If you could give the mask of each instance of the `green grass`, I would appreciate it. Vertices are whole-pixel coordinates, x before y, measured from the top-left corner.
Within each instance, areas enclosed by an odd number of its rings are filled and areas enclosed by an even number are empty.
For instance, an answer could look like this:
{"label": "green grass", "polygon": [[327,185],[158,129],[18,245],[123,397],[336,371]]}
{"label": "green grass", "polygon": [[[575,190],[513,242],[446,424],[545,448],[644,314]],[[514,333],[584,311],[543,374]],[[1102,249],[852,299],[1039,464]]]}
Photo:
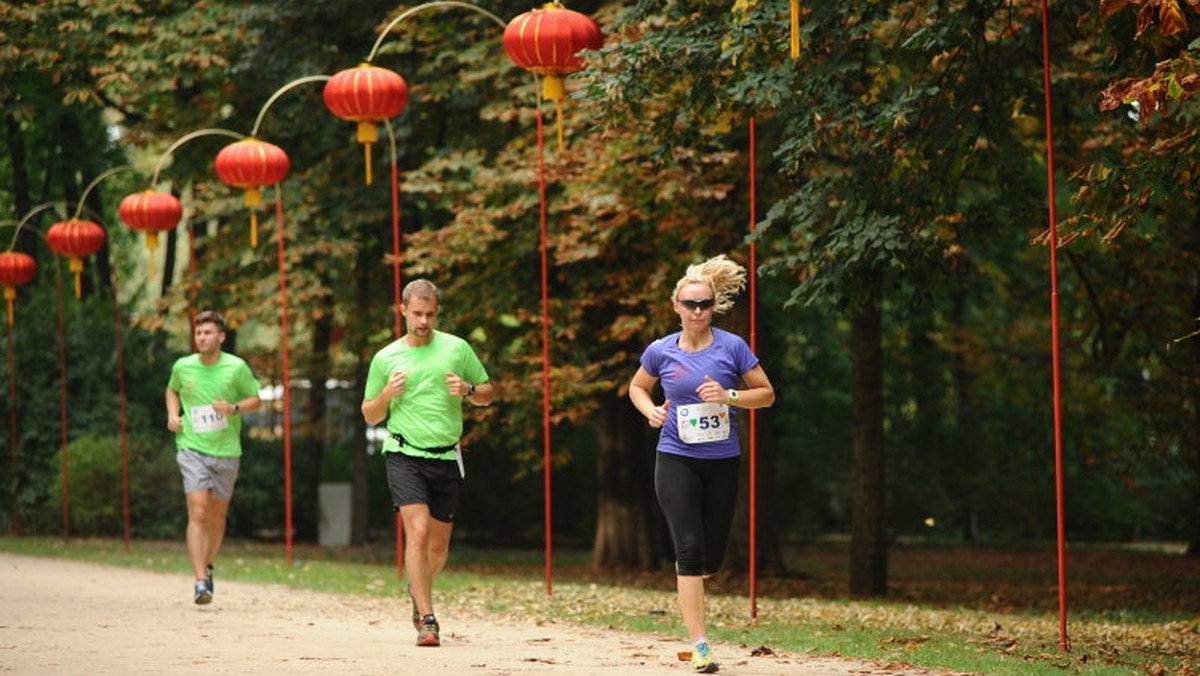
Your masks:
{"label": "green grass", "polygon": [[[1200,623],[1139,611],[1128,614],[1092,612],[1071,620],[1072,651],[1059,650],[1057,614],[1021,607],[1010,612],[929,604],[794,597],[759,598],[757,620],[751,622],[747,597],[724,592],[709,597],[709,633],[714,639],[782,653],[842,656],[885,664],[909,664],[933,669],[999,676],[1123,676],[1149,674],[1194,676],[1200,666]],[[568,622],[677,637],[683,646],[683,634],[667,574],[623,580],[619,573],[591,579],[571,573],[587,562],[584,553],[557,553],[553,594],[547,595],[538,552],[487,551],[463,547],[453,550],[449,569],[438,579],[437,593],[444,604],[483,614],[520,614],[547,622]],[[282,546],[232,542],[225,546],[218,561],[219,578],[251,583],[284,585],[326,592],[389,598],[402,594],[390,548],[295,548],[292,565],[287,564]],[[128,550],[117,540],[0,537],[0,550],[27,555],[66,558],[187,575],[190,569],[183,543],[134,541]]]}

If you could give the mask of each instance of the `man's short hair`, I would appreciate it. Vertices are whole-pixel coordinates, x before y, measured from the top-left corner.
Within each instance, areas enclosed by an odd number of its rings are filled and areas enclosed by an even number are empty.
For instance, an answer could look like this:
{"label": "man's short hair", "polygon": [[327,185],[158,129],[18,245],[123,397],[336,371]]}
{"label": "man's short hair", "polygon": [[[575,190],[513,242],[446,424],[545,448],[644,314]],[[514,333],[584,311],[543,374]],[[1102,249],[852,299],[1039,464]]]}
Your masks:
{"label": "man's short hair", "polygon": [[227,327],[224,319],[220,313],[212,310],[206,310],[197,314],[194,321],[194,325],[198,326],[205,323],[212,323],[216,325],[221,333],[225,333]]}
{"label": "man's short hair", "polygon": [[418,279],[408,283],[403,289],[401,299],[402,304],[408,305],[413,297],[431,299],[440,304],[440,296],[438,288],[431,282],[425,279]]}

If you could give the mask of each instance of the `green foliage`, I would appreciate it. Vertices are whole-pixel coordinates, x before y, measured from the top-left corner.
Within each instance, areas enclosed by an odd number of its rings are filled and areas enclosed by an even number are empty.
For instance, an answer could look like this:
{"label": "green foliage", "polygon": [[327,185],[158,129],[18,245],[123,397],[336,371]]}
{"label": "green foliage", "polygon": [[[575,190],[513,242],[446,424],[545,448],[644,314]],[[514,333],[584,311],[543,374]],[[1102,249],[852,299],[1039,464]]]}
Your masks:
{"label": "green foliage", "polygon": [[[69,512],[69,532],[73,535],[87,537],[121,537],[124,532],[124,483],[122,463],[122,440],[116,436],[101,437],[86,436],[72,441],[67,452]],[[128,439],[128,462],[130,535],[141,538],[182,537],[185,515],[181,481],[172,449],[154,444],[149,436],[133,436]],[[58,477],[51,477],[51,484],[42,488],[47,497],[44,510],[39,510],[29,526],[32,531],[53,532],[61,523],[63,494]],[[62,451],[55,454],[55,466],[63,467]]]}
{"label": "green foliage", "polygon": [[[814,3],[804,9],[801,59],[787,59],[787,15],[775,2],[571,2],[602,22],[607,42],[570,81],[563,152],[556,151],[551,107],[545,107],[550,378],[557,535],[585,542],[593,525],[597,412],[621,404],[642,347],[675,326],[666,295],[686,264],[723,251],[746,263],[751,240],[760,254],[759,353],[780,397],[760,419],[773,446],[769,513],[789,515],[780,530],[795,537],[845,529],[848,516],[850,393],[845,317],[882,279],[890,524],[893,532],[953,539],[1044,537],[1052,534],[1052,449],[1040,7],[971,0]],[[106,226],[125,316],[129,429],[135,442],[171,455],[160,406],[169,361],[186,349],[186,308],[221,307],[242,327],[244,353],[264,380],[282,379],[278,254],[286,261],[291,377],[305,377],[328,356],[331,377],[358,383],[369,354],[393,337],[389,143],[375,144],[375,184],[362,186],[362,152],[349,123],[325,114],[317,84],[291,89],[272,104],[259,131],[291,156],[292,173],[282,186],[287,250],[278,250],[273,213],[260,211],[260,246],[250,250],[241,196],[211,176],[217,139],[201,138],[175,150],[159,179],[184,196],[196,246],[195,268],[160,296],[140,242],[111,213],[121,195],[143,187],[161,151],[189,130],[217,126],[248,133],[268,97],[288,81],[357,65],[397,7],[387,3],[75,2],[0,3],[7,45],[0,53],[2,105],[15,135],[4,138],[0,198],[15,212],[43,200],[74,200],[85,177],[130,161],[138,168],[103,183],[94,210]],[[1130,10],[1100,20],[1093,3],[1073,0],[1051,7],[1058,182],[1068,523],[1072,538],[1193,538],[1200,465],[1195,454],[1197,270],[1195,104],[1177,76],[1164,114],[1131,119],[1128,103],[1097,111],[1096,98],[1109,82],[1148,75],[1165,58],[1182,69],[1195,33],[1137,39]],[[504,58],[497,27],[473,12],[440,8],[403,23],[383,40],[376,63],[402,72],[413,90],[408,111],[392,121],[400,183],[401,277],[428,276],[445,290],[441,328],[472,338],[502,393],[495,406],[470,412],[464,532],[485,538],[537,539],[542,517],[541,271],[534,106],[539,83]],[[19,293],[15,334],[20,395],[0,408],[19,411],[20,463],[0,470],[27,526],[56,531],[58,412],[65,391],[72,446],[114,436],[119,415],[111,313],[99,261],[88,261],[85,300],[65,299],[68,368],[63,389],[57,361],[57,281],[53,259],[29,230],[18,246],[36,253],[42,273]],[[283,522],[280,443],[250,442],[230,526],[237,534],[279,538]],[[369,462],[373,529],[387,534],[391,517],[380,462]],[[304,474],[337,476],[360,442],[339,438]],[[758,220],[748,240],[748,122],[756,121]],[[178,530],[182,503],[173,495],[163,519],[133,526],[157,533]],[[315,328],[332,317],[330,354],[315,354]],[[314,514],[313,487],[301,481],[294,506]],[[524,1],[488,7],[505,19],[530,8]],[[748,318],[737,314],[724,325],[744,333]],[[23,169],[27,195],[12,188]],[[358,416],[352,405],[329,415]]]}

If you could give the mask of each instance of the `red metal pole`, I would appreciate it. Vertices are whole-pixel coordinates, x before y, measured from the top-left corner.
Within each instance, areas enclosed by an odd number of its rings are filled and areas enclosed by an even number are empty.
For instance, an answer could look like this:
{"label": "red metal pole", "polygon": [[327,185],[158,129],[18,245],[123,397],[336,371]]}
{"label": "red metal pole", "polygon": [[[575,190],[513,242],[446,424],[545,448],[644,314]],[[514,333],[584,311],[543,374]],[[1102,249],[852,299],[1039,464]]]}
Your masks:
{"label": "red metal pole", "polygon": [[20,510],[19,506],[20,480],[19,465],[20,465],[18,417],[17,412],[17,392],[15,346],[15,332],[13,322],[7,322],[8,338],[7,348],[8,368],[8,403],[10,430],[11,463],[13,472],[12,489],[12,511],[11,522],[12,534],[21,535]]}
{"label": "red metal pole", "polygon": [[275,206],[277,230],[277,256],[279,276],[279,284],[282,366],[281,376],[283,393],[285,501],[285,538],[286,560],[289,566],[293,564],[293,509],[291,407],[287,291],[284,217],[281,190],[277,184]]}
{"label": "red metal pole", "polygon": [[539,236],[542,326],[542,408],[544,499],[545,575],[547,596],[552,594],[552,562],[553,558],[552,535],[552,511],[551,472],[552,466],[550,412],[551,408],[549,330],[548,255],[548,238],[544,149],[544,126],[540,100],[537,111],[538,183],[539,207]]}
{"label": "red metal pole", "polygon": [[1070,650],[1067,626],[1064,483],[1063,452],[1063,437],[1061,407],[1061,376],[1057,263],[1057,239],[1055,173],[1053,147],[1051,76],[1048,5],[1047,0],[1041,0],[1042,20],[1042,32],[1044,107],[1047,166],[1050,277],[1052,374],[1055,469],[1056,517],[1060,638],[1060,649]]}
{"label": "red metal pole", "polygon": [[[757,619],[757,420],[757,411],[752,409],[749,413],[749,559],[748,565],[749,573],[750,614],[752,619]],[[749,122],[749,229],[752,234],[756,226],[756,119],[751,115]],[[757,296],[756,281],[757,275],[756,244],[751,241],[749,266],[750,318],[749,343],[752,351],[757,351]]]}
{"label": "red metal pole", "polygon": [[60,422],[62,517],[62,533],[65,538],[69,535],[70,510],[69,477],[69,417],[67,405],[67,374],[66,351],[61,267],[55,259],[57,299],[57,330],[60,377]]}
{"label": "red metal pole", "polygon": [[126,551],[130,550],[131,538],[131,525],[129,456],[127,398],[125,374],[125,365],[122,324],[122,319],[119,303],[118,271],[113,267],[111,274],[113,293],[114,319],[114,348],[116,359],[119,402],[119,430],[121,453],[123,527],[123,540]]}
{"label": "red metal pole", "polygon": [[[399,339],[403,334],[401,307],[402,299],[401,236],[401,226],[399,206],[399,178],[397,160],[393,154],[391,168],[391,184],[393,255],[393,286],[394,304],[393,308],[394,324],[394,338]],[[395,550],[396,570],[398,579],[403,578],[404,564],[404,528],[401,514],[397,511],[395,515]]]}

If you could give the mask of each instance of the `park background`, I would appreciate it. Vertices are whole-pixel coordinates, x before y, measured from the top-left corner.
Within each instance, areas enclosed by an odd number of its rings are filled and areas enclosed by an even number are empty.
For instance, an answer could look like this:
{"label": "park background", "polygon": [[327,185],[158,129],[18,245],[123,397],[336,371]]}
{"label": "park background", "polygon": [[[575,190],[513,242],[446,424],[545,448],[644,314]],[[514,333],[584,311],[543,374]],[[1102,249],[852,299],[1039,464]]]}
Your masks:
{"label": "park background", "polygon": [[[1033,2],[843,2],[802,7],[800,58],[790,58],[786,2],[732,2],[570,2],[601,25],[606,42],[569,81],[564,148],[547,147],[554,535],[559,547],[587,551],[593,567],[664,570],[672,559],[651,489],[653,435],[624,395],[642,348],[675,327],[668,294],[686,265],[723,252],[747,264],[750,240],[758,251],[758,352],[779,396],[759,417],[759,570],[765,575],[796,573],[789,551],[849,533],[849,592],[886,595],[888,549],[904,541],[1021,547],[1054,539],[1055,511],[1041,6]],[[2,407],[19,432],[19,449],[3,467],[4,525],[24,533],[115,536],[122,534],[117,332],[125,348],[134,537],[182,538],[185,518],[161,396],[171,361],[187,352],[190,310],[218,307],[235,325],[229,344],[272,389],[282,381],[273,218],[262,216],[260,244],[250,247],[241,195],[215,178],[211,160],[224,141],[200,138],[173,153],[160,179],[184,201],[185,220],[149,261],[141,238],[115,218],[120,197],[144,188],[165,148],[188,132],[213,126],[248,132],[267,98],[287,81],[354,67],[369,51],[381,27],[407,7],[383,2],[0,2],[0,85],[5,121],[0,197],[12,223],[49,201],[63,204],[0,236],[39,260],[38,278],[20,288],[12,331],[18,387]],[[1169,544],[1174,552],[1200,555],[1200,282],[1194,51],[1200,19],[1190,2],[1055,2],[1049,9],[1059,238],[1066,535],[1070,543]],[[444,290],[440,328],[471,339],[500,391],[496,405],[470,412],[466,439],[469,476],[455,538],[466,544],[535,548],[543,542],[542,400],[535,79],[505,58],[497,26],[466,11],[425,12],[387,35],[375,62],[403,74],[412,92],[407,110],[393,121],[400,154],[403,278],[430,277]],[[376,147],[377,180],[366,186],[353,126],[328,114],[314,85],[293,90],[273,104],[259,135],[287,150],[293,168],[281,187],[287,222],[296,540],[318,541],[321,483],[351,485],[351,545],[392,538],[384,478],[358,407],[369,356],[392,338],[390,200],[383,143]],[[284,534],[281,399],[253,418],[229,536],[277,543]],[[86,263],[78,300],[37,233],[67,216],[87,185],[107,170],[129,164],[88,195],[87,210],[107,227],[108,245]],[[750,119],[755,120],[758,218],[749,220]],[[746,570],[747,530],[735,528],[728,567]],[[749,298],[718,324],[746,336]],[[486,6],[505,20],[532,8],[523,1]],[[65,398],[69,414],[66,452],[59,414]]]}

